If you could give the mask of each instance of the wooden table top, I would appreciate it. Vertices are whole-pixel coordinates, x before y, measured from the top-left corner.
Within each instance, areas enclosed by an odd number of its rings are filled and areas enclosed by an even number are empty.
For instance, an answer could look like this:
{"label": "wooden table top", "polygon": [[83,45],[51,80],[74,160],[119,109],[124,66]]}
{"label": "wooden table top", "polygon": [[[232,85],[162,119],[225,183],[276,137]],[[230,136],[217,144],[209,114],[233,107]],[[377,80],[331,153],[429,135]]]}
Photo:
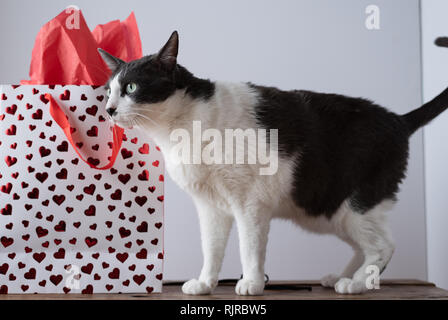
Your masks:
{"label": "wooden table top", "polygon": [[327,300],[374,300],[429,299],[448,300],[448,291],[436,287],[434,284],[418,280],[383,280],[379,290],[371,290],[361,295],[344,295],[338,294],[332,289],[321,287],[318,281],[271,281],[270,284],[281,285],[296,285],[311,286],[312,290],[265,290],[264,296],[239,296],[234,293],[234,285],[221,285],[216,288],[213,295],[197,296],[184,295],[181,291],[181,286],[177,284],[172,286],[168,280],[163,289],[163,293],[143,294],[94,294],[90,295],[74,294],[14,294],[0,295],[0,300],[98,300],[211,300],[318,300],[322,299]]}

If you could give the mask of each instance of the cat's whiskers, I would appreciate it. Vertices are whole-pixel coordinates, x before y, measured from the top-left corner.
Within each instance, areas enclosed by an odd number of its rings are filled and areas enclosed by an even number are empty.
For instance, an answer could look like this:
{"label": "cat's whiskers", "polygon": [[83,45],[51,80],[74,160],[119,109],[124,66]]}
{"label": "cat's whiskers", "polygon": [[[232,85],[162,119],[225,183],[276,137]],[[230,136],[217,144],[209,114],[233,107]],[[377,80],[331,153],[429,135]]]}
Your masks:
{"label": "cat's whiskers", "polygon": [[147,109],[143,108],[132,108],[133,111],[138,111],[151,112],[161,114],[163,114],[163,112],[156,110]]}
{"label": "cat's whiskers", "polygon": [[140,121],[140,118],[133,118],[134,123],[135,121],[136,126],[144,128],[144,124]]}
{"label": "cat's whiskers", "polygon": [[140,117],[152,122],[154,124],[159,127],[160,127],[160,125],[152,119],[145,115],[138,113],[127,113],[127,115],[137,115],[135,116]]}

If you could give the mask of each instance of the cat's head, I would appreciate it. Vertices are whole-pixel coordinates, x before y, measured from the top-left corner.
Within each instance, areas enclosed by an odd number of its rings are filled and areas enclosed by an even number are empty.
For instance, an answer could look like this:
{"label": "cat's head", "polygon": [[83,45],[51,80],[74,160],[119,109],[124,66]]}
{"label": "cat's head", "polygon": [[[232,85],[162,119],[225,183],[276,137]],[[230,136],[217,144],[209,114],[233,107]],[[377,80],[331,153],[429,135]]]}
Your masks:
{"label": "cat's head", "polygon": [[158,53],[141,58],[127,63],[103,50],[98,48],[100,54],[112,73],[106,87],[108,98],[106,109],[112,120],[116,123],[122,126],[127,127],[137,124],[141,124],[151,121],[155,118],[163,111],[160,107],[179,87],[179,81],[175,79],[179,69],[177,64],[178,44],[178,33],[174,31],[167,42]]}

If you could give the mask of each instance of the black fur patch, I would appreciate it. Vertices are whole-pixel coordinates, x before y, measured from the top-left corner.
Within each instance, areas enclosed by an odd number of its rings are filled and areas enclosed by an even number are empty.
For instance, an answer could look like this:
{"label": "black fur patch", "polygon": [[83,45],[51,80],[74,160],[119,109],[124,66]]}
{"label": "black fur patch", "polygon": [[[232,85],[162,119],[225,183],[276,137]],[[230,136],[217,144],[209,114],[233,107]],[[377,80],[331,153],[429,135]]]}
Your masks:
{"label": "black fur patch", "polygon": [[267,129],[278,129],[280,157],[297,157],[297,164],[295,168],[292,196],[296,204],[313,216],[325,215],[330,218],[345,200],[349,199],[351,207],[362,214],[386,199],[394,199],[407,168],[409,130],[408,125],[403,118],[365,99],[348,97],[335,94],[325,94],[306,91],[283,91],[273,88],[250,85],[260,93],[260,100],[255,110],[257,120],[260,126]]}
{"label": "black fur patch", "polygon": [[178,89],[185,89],[187,94],[193,98],[207,100],[214,95],[215,85],[209,80],[200,79],[195,77],[186,69],[180,65],[176,66],[173,71],[169,72],[162,68],[153,55],[152,55],[120,65],[114,72],[110,79],[114,78],[116,74],[119,74],[119,80],[121,87],[121,94],[123,97],[126,93],[126,85],[132,82],[137,84],[137,90],[129,95],[136,103],[155,103],[164,101],[173,94]]}

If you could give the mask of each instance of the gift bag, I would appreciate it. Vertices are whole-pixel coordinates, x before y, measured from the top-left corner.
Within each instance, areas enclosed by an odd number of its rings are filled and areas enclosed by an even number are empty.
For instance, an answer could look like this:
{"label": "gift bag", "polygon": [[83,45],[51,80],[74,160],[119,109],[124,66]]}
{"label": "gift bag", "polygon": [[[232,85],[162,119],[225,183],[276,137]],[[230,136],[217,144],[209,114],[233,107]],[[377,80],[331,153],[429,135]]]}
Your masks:
{"label": "gift bag", "polygon": [[[105,106],[107,98],[103,87],[96,85],[23,85],[0,85],[0,293],[55,293],[160,292],[162,284],[163,238],[163,163],[161,151],[144,133],[134,129],[127,130],[112,125],[106,118]],[[79,58],[73,64],[85,65]],[[65,74],[64,81],[73,81]]]}

